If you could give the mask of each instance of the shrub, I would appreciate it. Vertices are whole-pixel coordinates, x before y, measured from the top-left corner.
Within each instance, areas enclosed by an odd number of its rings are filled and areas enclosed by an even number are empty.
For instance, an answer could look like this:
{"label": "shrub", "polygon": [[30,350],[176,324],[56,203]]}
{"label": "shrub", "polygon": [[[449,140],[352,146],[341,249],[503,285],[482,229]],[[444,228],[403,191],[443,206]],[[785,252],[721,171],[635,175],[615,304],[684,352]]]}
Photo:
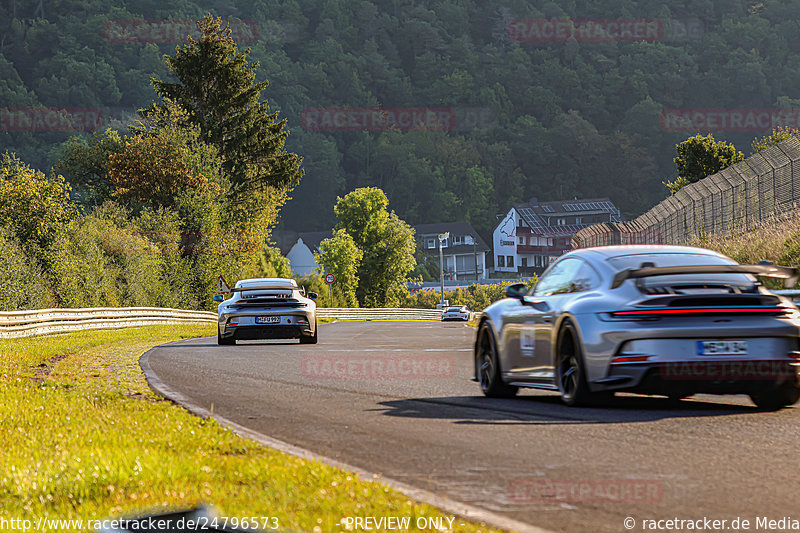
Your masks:
{"label": "shrub", "polygon": [[6,311],[48,308],[54,306],[54,299],[50,289],[48,281],[38,264],[26,256],[21,246],[6,232],[0,232],[0,268],[4,274],[0,280],[0,310]]}
{"label": "shrub", "polygon": [[[499,283],[487,285],[472,284],[465,288],[460,287],[452,290],[445,290],[444,299],[448,301],[449,305],[466,305],[470,310],[481,311],[494,302],[504,297],[504,287],[516,282],[508,281]],[[430,309],[435,308],[441,299],[439,293],[434,291],[420,291],[413,294],[409,294],[402,303],[402,307]],[[522,280],[530,289],[536,282],[537,276]]]}
{"label": "shrub", "polygon": [[9,230],[23,247],[28,255],[39,260],[44,260],[47,248],[54,240],[59,232],[78,213],[69,198],[70,187],[61,176],[55,175],[48,178],[40,171],[34,170],[9,153],[5,153],[0,160],[0,226]]}

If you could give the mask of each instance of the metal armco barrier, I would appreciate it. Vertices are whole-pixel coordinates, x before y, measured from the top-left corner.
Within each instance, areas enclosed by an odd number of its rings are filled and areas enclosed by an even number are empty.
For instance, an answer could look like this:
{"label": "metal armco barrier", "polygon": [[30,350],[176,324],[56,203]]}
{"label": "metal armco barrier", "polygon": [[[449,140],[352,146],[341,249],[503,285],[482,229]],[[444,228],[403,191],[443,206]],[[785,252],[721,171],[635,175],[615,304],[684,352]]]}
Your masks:
{"label": "metal armco barrier", "polygon": [[442,311],[438,309],[383,308],[317,308],[317,317],[326,318],[336,318],[346,320],[441,320]]}
{"label": "metal armco barrier", "polygon": [[[94,329],[133,327],[137,326],[177,324],[195,322],[217,322],[217,313],[213,312],[151,307],[133,307],[131,308],[98,308],[52,309],[0,312],[0,338],[16,338]],[[356,308],[317,308],[317,316],[347,320],[441,320],[441,310],[427,309]]]}
{"label": "metal armco barrier", "polygon": [[211,312],[163,308],[137,307],[135,308],[89,308],[67,309],[50,309],[23,311],[0,312],[0,338],[15,338],[93,329],[130,327],[148,325],[173,324],[191,322],[216,322],[218,314]]}

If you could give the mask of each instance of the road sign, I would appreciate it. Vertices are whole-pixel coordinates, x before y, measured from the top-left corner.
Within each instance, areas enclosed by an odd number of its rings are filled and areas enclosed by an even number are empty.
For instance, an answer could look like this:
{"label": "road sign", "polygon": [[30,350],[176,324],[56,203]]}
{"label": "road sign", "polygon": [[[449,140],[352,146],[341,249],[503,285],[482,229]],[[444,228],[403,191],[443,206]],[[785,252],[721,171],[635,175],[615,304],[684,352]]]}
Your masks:
{"label": "road sign", "polygon": [[332,274],[327,274],[325,277],[325,282],[329,284],[330,284],[334,283],[335,279],[335,276]]}
{"label": "road sign", "polygon": [[218,293],[222,294],[223,293],[227,293],[231,292],[230,287],[221,275],[218,277],[217,290],[218,288]]}

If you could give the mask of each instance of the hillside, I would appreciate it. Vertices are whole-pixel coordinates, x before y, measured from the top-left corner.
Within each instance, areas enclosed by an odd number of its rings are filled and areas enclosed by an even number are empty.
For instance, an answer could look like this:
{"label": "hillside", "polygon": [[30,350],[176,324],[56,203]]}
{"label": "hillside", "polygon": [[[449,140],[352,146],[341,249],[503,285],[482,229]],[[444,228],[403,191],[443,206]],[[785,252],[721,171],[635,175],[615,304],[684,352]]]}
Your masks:
{"label": "hillside", "polygon": [[[244,46],[252,47],[250,59],[261,62],[259,77],[271,81],[265,97],[287,120],[291,134],[286,148],[305,156],[306,175],[282,213],[282,228],[307,231],[331,228],[335,199],[358,186],[381,186],[398,214],[411,224],[467,219],[484,234],[490,230],[496,215],[511,203],[535,196],[541,199],[608,196],[630,217],[642,212],[667,195],[661,181],[674,176],[674,144],[694,133],[660,119],[662,109],[723,109],[799,107],[796,94],[800,79],[800,33],[796,15],[800,0],[760,3],[687,0],[668,7],[628,1],[567,3],[510,1],[501,8],[485,8],[486,2],[447,0],[434,1],[258,0],[246,4],[225,1],[164,3],[151,0],[45,0],[0,3],[0,105],[13,110],[4,117],[0,146],[43,170],[57,163],[62,144],[73,132],[12,126],[13,112],[41,106],[101,113],[100,122],[85,114],[78,135],[89,135],[95,127],[124,129],[134,112],[154,100],[150,77],[167,78],[162,54],[174,52],[181,29],[157,21],[191,21],[207,13],[246,22],[233,26]],[[533,43],[547,19],[643,20],[658,26],[646,41],[547,38]],[[401,123],[403,110],[441,113],[427,131],[383,131],[384,124],[365,123],[377,107],[395,110],[392,120]],[[752,138],[773,127],[709,124],[709,130],[746,151]],[[347,110],[348,124],[336,123],[336,111]],[[526,22],[508,31],[516,19],[539,19]]]}

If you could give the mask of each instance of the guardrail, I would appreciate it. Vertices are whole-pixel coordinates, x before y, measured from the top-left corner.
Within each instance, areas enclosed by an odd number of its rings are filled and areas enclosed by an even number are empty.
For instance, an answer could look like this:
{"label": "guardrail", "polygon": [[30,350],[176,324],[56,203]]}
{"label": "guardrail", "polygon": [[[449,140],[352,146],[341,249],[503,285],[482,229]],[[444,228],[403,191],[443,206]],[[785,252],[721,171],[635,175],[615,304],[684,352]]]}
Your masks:
{"label": "guardrail", "polygon": [[[172,324],[195,322],[206,322],[215,323],[218,316],[216,312],[147,307],[133,307],[129,308],[92,308],[50,309],[0,312],[0,338],[17,338],[84,330]],[[440,320],[442,311],[437,309],[347,308],[317,308],[317,316],[353,320]]]}
{"label": "guardrail", "polygon": [[346,320],[441,320],[442,311],[438,309],[385,308],[318,308],[316,313],[317,317],[326,318],[336,318]]}
{"label": "guardrail", "polygon": [[15,338],[83,330],[194,322],[216,322],[217,314],[213,312],[149,307],[135,307],[131,308],[98,308],[52,309],[0,312],[0,338]]}
{"label": "guardrail", "polygon": [[800,300],[800,290],[791,289],[789,290],[771,290],[770,292],[780,295],[788,297],[794,301]]}

